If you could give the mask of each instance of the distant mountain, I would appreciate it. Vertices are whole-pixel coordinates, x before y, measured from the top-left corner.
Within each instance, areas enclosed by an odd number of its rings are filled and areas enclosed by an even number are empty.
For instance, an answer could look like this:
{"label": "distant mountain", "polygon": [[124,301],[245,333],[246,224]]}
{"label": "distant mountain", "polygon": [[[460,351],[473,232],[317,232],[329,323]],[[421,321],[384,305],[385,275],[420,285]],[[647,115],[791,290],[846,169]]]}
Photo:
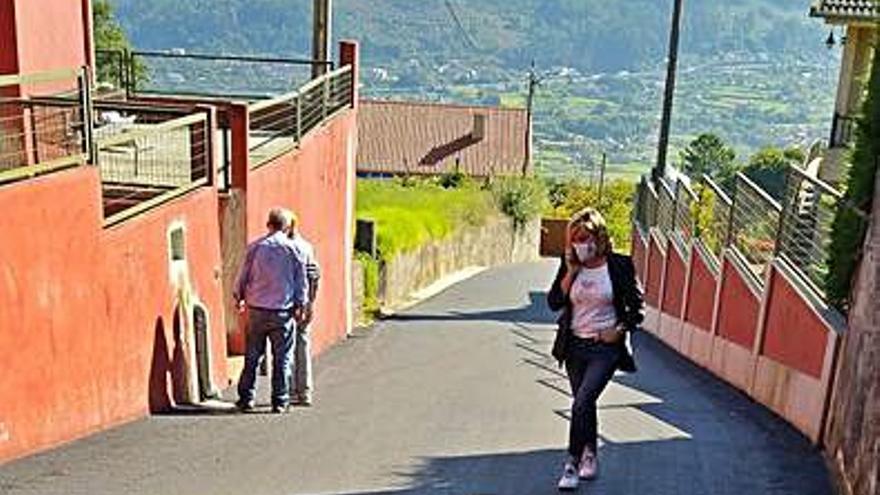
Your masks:
{"label": "distant mountain", "polygon": [[[335,0],[334,38],[355,38],[363,43],[366,66],[386,66],[413,59],[427,63],[456,60],[495,66],[525,68],[534,57],[541,66],[569,66],[585,71],[633,70],[664,58],[672,0],[447,0]],[[115,0],[119,17],[138,48],[180,48],[201,51],[305,56],[309,51],[312,0]],[[807,0],[686,0],[682,51],[704,55],[727,51],[754,52],[802,52],[816,49],[822,42],[817,33],[818,21],[807,18]],[[454,10],[461,27],[457,25],[450,10]]]}

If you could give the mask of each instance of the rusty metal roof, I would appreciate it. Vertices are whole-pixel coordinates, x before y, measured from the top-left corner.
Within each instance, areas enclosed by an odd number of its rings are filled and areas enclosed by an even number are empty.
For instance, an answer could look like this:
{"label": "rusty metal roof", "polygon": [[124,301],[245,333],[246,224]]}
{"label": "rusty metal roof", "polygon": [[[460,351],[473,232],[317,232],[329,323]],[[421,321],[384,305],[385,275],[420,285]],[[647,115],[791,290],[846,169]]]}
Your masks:
{"label": "rusty metal roof", "polygon": [[457,162],[462,172],[475,177],[521,174],[527,151],[527,113],[525,109],[512,109],[484,106],[473,106],[401,101],[361,100],[358,110],[358,146],[357,169],[359,173],[416,174],[427,175],[442,174],[455,168]]}

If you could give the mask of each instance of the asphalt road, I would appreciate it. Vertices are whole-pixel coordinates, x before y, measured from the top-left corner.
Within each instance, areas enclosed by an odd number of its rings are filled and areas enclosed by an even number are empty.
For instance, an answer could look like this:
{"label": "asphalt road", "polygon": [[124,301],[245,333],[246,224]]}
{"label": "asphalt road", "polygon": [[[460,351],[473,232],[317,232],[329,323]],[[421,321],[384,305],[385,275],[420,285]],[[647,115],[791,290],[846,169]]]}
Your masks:
{"label": "asphalt road", "polygon": [[[547,354],[555,330],[542,298],[556,267],[547,262],[490,269],[391,319],[359,333],[327,353],[317,363],[316,407],[294,410],[289,414],[162,415],[117,428],[36,456],[0,466],[0,493],[7,495],[42,494],[269,495],[319,494],[372,495],[552,495],[564,456],[569,400],[566,381]],[[764,409],[671,352],[646,334],[636,338],[638,374],[617,376],[601,400],[600,479],[582,487],[581,493],[640,494],[831,495],[832,489],[821,455],[798,433]],[[264,405],[268,383],[260,383]]]}

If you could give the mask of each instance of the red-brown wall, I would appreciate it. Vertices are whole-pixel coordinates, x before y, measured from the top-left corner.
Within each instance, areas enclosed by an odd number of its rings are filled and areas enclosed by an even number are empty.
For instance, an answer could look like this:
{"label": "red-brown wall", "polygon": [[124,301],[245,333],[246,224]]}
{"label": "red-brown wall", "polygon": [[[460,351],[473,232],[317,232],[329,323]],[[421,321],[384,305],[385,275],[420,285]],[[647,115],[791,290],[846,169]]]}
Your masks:
{"label": "red-brown wall", "polygon": [[0,462],[63,442],[167,406],[180,378],[180,347],[176,345],[176,308],[182,292],[172,277],[168,240],[169,226],[178,223],[184,227],[189,297],[207,306],[212,339],[213,379],[218,388],[227,384],[221,294],[216,192],[210,188],[201,189],[111,228],[103,228],[98,169],[86,166],[0,187],[0,208],[6,219],[0,244],[0,360],[5,364],[0,383],[0,414]]}
{"label": "red-brown wall", "polygon": [[300,220],[301,233],[314,245],[319,263],[323,268],[316,308],[316,318],[312,327],[313,353],[317,354],[345,336],[349,330],[348,304],[350,265],[352,249],[350,236],[352,229],[349,208],[353,208],[351,192],[355,178],[354,159],[357,131],[355,111],[348,111],[306,137],[299,150],[284,155],[250,172],[247,187],[247,237],[250,242],[265,233],[266,216],[269,209],[276,206],[290,207],[295,210]]}
{"label": "red-brown wall", "polygon": [[662,312],[679,318],[681,314],[687,268],[685,262],[677,248],[671,245],[667,253],[668,258],[666,266],[665,282],[663,294]]}
{"label": "red-brown wall", "polygon": [[718,335],[747,349],[752,349],[754,345],[756,332],[760,301],[748,285],[743,276],[733,264],[733,261],[727,260],[724,264],[721,285],[718,322]]}
{"label": "red-brown wall", "polygon": [[22,73],[29,73],[64,68],[72,68],[85,65],[87,60],[87,35],[85,28],[83,6],[82,1],[72,0],[0,0],[1,10],[10,10],[14,3],[15,29],[13,36],[17,37],[18,70]]}
{"label": "red-brown wall", "polygon": [[785,277],[778,271],[774,269],[771,281],[772,287],[768,303],[766,327],[762,353],[780,363],[808,374],[818,379],[821,378],[825,359],[826,345],[829,330],[827,326]]}
{"label": "red-brown wall", "polygon": [[2,0],[0,3],[0,74],[10,74],[18,72],[18,50],[16,38],[14,0]]}
{"label": "red-brown wall", "polygon": [[694,248],[692,252],[690,280],[687,297],[687,308],[684,317],[685,321],[692,323],[696,328],[706,331],[711,331],[714,308],[717,279],[714,273],[712,272],[699,249]]}

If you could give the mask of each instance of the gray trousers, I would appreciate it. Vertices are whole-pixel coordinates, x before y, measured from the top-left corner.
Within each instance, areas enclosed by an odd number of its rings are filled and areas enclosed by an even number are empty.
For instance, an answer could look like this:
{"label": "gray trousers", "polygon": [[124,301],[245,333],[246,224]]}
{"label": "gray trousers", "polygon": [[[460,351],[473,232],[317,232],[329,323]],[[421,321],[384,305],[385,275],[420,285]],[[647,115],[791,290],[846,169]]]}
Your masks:
{"label": "gray trousers", "polygon": [[571,337],[568,357],[565,364],[572,391],[573,398],[570,426],[568,452],[574,458],[579,460],[586,446],[595,453],[597,448],[598,426],[596,403],[600,395],[612,378],[620,358],[620,348],[616,345],[600,343],[591,343],[575,337]]}
{"label": "gray trousers", "polygon": [[313,388],[312,369],[310,327],[309,323],[296,327],[295,336],[295,354],[293,362],[293,379],[291,385],[291,396],[302,396],[310,394]]}

